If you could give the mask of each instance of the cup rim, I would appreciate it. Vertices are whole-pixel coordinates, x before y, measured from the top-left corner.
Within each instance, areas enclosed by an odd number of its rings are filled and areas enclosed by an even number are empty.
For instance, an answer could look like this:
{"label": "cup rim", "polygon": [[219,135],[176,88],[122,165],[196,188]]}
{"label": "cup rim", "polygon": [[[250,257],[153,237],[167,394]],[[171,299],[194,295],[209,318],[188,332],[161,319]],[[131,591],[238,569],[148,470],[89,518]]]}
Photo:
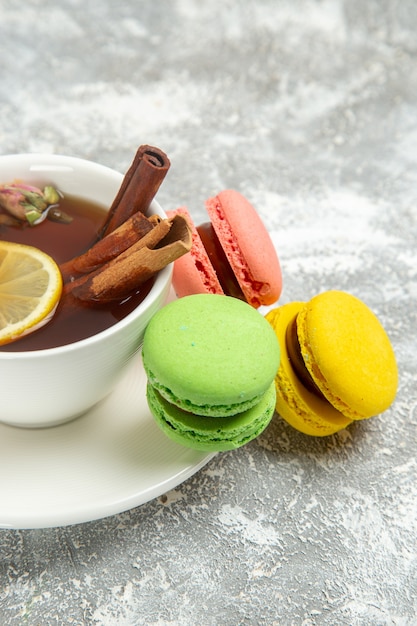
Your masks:
{"label": "cup rim", "polygon": [[[10,360],[34,358],[41,358],[53,355],[59,355],[85,348],[105,339],[107,336],[111,336],[129,326],[133,319],[140,318],[145,311],[151,308],[163,290],[170,283],[173,263],[159,271],[149,292],[135,309],[109,327],[95,334],[80,340],[65,345],[37,350],[28,350],[12,352],[2,352],[0,346],[0,360]],[[90,160],[74,156],[51,153],[16,153],[5,155],[0,155],[0,167],[2,161],[33,159],[37,162],[30,171],[37,172],[47,171],[46,167],[40,167],[42,160],[50,160],[55,162],[56,171],[62,171],[70,168],[71,164],[93,169],[120,179],[119,184],[123,179],[123,174],[109,167]],[[149,208],[153,213],[157,212],[162,218],[167,218],[166,214],[157,200],[153,199]]]}

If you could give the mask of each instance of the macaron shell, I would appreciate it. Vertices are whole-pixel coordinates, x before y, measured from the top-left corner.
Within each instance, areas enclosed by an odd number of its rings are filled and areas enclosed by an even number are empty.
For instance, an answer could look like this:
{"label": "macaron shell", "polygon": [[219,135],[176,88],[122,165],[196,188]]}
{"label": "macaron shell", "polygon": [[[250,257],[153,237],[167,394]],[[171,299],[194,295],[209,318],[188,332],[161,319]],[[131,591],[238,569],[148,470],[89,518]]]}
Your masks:
{"label": "macaron shell", "polygon": [[192,247],[190,251],[175,261],[173,269],[172,283],[175,291],[178,297],[182,297],[194,294],[202,294],[206,293],[223,294],[222,288],[192,219],[188,211],[185,207],[181,207],[175,210],[166,212],[169,218],[179,214],[187,218],[192,234]]}
{"label": "macaron shell", "polygon": [[147,390],[147,397],[149,405],[157,423],[163,432],[173,441],[191,448],[206,451],[225,451],[239,448],[258,436],[270,422],[275,410],[275,386],[273,382],[263,395],[257,405],[246,411],[229,418],[223,417],[202,417],[186,412],[171,404],[165,399],[148,383]]}
{"label": "macaron shell", "polygon": [[248,302],[256,308],[262,305],[269,305],[274,303],[279,299],[282,288],[282,277],[280,265],[275,248],[267,231],[260,217],[255,209],[243,195],[234,190],[224,190],[216,196],[206,201],[206,209],[209,215],[213,227],[244,294]]}
{"label": "macaron shell", "polygon": [[350,419],[354,420],[368,418],[383,412],[392,404],[396,394],[398,383],[398,374],[395,356],[389,339],[382,325],[374,314],[362,301],[350,294],[340,291],[327,291],[313,298],[303,307],[297,319],[297,330],[303,358],[307,368],[315,382],[323,394],[336,408]]}
{"label": "macaron shell", "polygon": [[143,363],[151,384],[169,392],[169,399],[184,407],[201,414],[212,414],[228,408],[228,413],[238,412],[256,402],[273,381],[279,365],[280,349],[273,330],[261,314],[246,303],[231,297],[205,294],[183,297],[170,303],[157,312],[148,324],[145,334],[142,351]]}
{"label": "macaron shell", "polygon": [[283,419],[296,429],[305,434],[313,436],[326,436],[336,433],[350,424],[351,420],[343,415],[327,402],[308,390],[297,377],[292,367],[286,345],[286,334],[287,328],[305,305],[301,302],[293,302],[274,309],[266,314],[266,318],[274,330],[281,347],[281,362],[275,379],[276,389],[276,409]]}

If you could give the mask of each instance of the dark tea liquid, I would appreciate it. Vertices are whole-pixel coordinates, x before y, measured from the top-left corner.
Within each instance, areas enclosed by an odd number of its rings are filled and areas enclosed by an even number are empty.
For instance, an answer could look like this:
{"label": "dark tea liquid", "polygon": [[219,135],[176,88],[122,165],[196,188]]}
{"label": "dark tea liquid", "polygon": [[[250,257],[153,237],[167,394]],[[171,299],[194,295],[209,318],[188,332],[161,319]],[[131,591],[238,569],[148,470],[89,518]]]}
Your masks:
{"label": "dark tea liquid", "polygon": [[[57,223],[47,219],[33,227],[28,226],[18,228],[0,225],[0,239],[34,246],[50,255],[59,264],[83,253],[94,243],[106,217],[106,213],[103,207],[84,199],[69,196],[61,199],[59,205],[60,209],[74,218],[70,224]],[[73,309],[70,314],[57,311],[52,320],[43,327],[11,343],[1,346],[0,351],[15,352],[44,349],[68,344],[90,336],[106,329],[131,312],[144,298],[154,282],[149,280],[138,291],[122,301],[105,306],[88,306],[81,304]]]}

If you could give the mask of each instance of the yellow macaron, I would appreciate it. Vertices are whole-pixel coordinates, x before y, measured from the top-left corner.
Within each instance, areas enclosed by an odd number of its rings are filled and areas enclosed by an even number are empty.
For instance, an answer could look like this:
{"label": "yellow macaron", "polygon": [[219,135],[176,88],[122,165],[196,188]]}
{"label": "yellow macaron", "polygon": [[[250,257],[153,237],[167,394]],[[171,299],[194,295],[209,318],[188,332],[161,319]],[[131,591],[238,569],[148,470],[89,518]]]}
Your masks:
{"label": "yellow macaron", "polygon": [[353,421],[364,419],[380,414],[392,404],[396,394],[398,383],[398,373],[395,355],[388,336],[375,314],[359,299],[348,293],[334,290],[321,293],[306,303],[294,302],[275,308],[265,315],[274,329],[281,346],[281,363],[275,380],[277,393],[276,411],[296,429],[308,435],[323,436],[332,434],[344,428]]}

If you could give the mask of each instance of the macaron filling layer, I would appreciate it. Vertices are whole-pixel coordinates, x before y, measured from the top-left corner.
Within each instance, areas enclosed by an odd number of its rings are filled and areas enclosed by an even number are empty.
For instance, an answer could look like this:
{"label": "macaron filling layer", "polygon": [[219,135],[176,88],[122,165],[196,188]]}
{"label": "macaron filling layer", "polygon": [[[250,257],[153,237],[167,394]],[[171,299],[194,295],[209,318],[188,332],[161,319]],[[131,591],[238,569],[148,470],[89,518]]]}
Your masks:
{"label": "macaron filling layer", "polygon": [[231,417],[205,417],[187,412],[170,403],[149,384],[147,388],[147,400],[157,423],[166,435],[174,441],[195,449],[210,451],[223,451],[235,449],[244,445],[258,436],[268,425],[275,411],[275,402],[276,394],[273,382],[255,406]]}
{"label": "macaron filling layer", "polygon": [[160,383],[149,368],[146,368],[147,378],[154,389],[156,389],[165,400],[186,412],[211,417],[228,417],[249,409],[259,402],[263,394],[257,395],[245,400],[242,393],[242,400],[238,402],[225,404],[218,404],[214,402],[206,404],[194,402],[186,398],[181,398],[177,396],[168,388]]}
{"label": "macaron filling layer", "polygon": [[199,235],[206,252],[215,271],[218,279],[225,294],[242,300],[246,300],[245,296],[238,282],[231,266],[221,244],[213,227],[209,221],[196,227]]}
{"label": "macaron filling layer", "polygon": [[323,394],[315,382],[307,368],[302,356],[301,347],[298,337],[297,328],[297,314],[292,321],[288,325],[285,335],[285,342],[288,355],[295,373],[301,382],[310,392],[314,393],[320,398],[324,399]]}

